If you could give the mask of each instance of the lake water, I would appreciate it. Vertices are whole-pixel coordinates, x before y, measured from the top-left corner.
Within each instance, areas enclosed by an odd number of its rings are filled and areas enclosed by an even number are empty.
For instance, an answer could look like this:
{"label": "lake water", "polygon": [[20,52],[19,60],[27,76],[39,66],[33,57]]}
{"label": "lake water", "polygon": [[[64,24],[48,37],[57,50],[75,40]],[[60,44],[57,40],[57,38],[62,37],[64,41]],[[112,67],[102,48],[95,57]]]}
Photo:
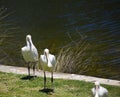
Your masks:
{"label": "lake water", "polygon": [[[16,62],[11,64],[22,66],[23,62],[19,55],[20,53],[21,52],[15,53],[13,49],[20,51],[20,48],[25,45],[25,37],[27,34],[31,34],[34,43],[40,52],[46,47],[51,49],[53,53],[57,54],[59,49],[65,46],[72,41],[75,41],[80,39],[80,35],[81,35],[85,36],[90,45],[92,45],[91,52],[95,53],[96,57],[100,60],[97,61],[96,65],[102,69],[97,68],[94,74],[92,73],[87,73],[87,75],[92,75],[101,77],[105,77],[113,79],[117,79],[120,80],[120,13],[119,4],[119,0],[101,0],[103,1],[98,0],[94,1],[82,0],[26,0],[22,1],[14,0],[1,0],[0,5],[6,8],[8,13],[9,12],[13,12],[12,13],[7,20],[13,22],[15,27],[18,29],[12,29],[11,31],[16,32],[18,33],[13,35],[17,37],[18,38],[9,39],[10,43],[7,44],[7,46],[3,47],[7,52]],[[9,61],[5,64],[10,64],[11,60],[9,63]]]}

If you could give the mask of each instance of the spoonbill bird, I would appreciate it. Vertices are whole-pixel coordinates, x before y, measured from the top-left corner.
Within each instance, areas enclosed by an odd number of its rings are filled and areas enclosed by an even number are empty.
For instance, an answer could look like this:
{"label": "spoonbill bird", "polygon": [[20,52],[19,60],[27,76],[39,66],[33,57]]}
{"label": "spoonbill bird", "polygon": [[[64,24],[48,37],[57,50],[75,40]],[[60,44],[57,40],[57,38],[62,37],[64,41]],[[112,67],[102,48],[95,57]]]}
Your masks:
{"label": "spoonbill bird", "polygon": [[108,90],[105,88],[99,85],[101,84],[97,81],[95,83],[95,87],[91,89],[93,96],[94,97],[108,97]]}
{"label": "spoonbill bird", "polygon": [[51,82],[53,87],[53,71],[56,61],[56,60],[55,56],[49,53],[49,49],[45,48],[47,49],[44,49],[44,54],[42,55],[40,55],[40,59],[42,67],[44,74],[44,90],[46,87],[46,75],[45,71],[50,71],[51,73]]}
{"label": "spoonbill bird", "polygon": [[[28,74],[30,78],[30,67],[31,67],[31,64],[33,66],[33,76],[35,77],[35,69],[37,64],[38,64],[38,57],[39,55],[38,55],[38,52],[32,41],[32,42],[31,35],[28,35],[26,36],[26,43],[27,45],[21,48],[21,51],[24,59],[27,64],[28,67]],[[32,64],[33,64],[33,65]]]}

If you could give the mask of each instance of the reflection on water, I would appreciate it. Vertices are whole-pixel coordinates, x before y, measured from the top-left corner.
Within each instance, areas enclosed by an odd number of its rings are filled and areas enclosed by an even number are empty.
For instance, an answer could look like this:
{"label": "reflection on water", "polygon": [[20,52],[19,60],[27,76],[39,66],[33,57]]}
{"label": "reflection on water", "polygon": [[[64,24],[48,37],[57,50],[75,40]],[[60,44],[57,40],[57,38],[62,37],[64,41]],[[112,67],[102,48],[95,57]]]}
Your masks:
{"label": "reflection on water", "polygon": [[[20,41],[20,46],[23,46],[25,41],[25,35],[29,33],[33,35],[33,40],[40,52],[46,47],[51,49],[53,53],[57,53],[59,49],[60,48],[66,45],[73,40],[79,40],[80,36],[77,34],[81,34],[88,37],[86,38],[88,41],[92,46],[90,53],[95,53],[95,54],[98,58],[99,59],[96,64],[99,68],[96,69],[94,74],[90,72],[90,75],[92,75],[112,78],[120,80],[120,48],[120,24],[119,19],[120,21],[119,12],[120,14],[120,9],[118,9],[119,4],[118,1],[120,0],[110,0],[98,1],[98,0],[94,2],[92,1],[83,0],[53,1],[48,1],[34,0],[28,1],[30,0],[25,0],[24,2],[20,1],[12,0],[11,1],[7,0],[3,0],[1,4],[2,4],[8,8],[8,11],[14,11],[14,13],[11,17],[10,19],[17,21],[17,23],[21,28],[22,30],[20,35],[16,35],[19,37]],[[69,33],[71,37],[69,37]],[[16,60],[19,62],[17,58]]]}

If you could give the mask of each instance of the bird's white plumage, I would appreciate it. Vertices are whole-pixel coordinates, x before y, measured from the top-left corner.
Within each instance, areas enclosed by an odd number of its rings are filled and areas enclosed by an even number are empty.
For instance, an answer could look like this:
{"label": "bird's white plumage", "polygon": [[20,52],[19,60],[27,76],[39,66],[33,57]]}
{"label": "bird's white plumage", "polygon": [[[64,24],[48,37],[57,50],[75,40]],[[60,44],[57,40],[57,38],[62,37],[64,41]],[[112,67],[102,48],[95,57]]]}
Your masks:
{"label": "bird's white plumage", "polygon": [[[55,64],[56,60],[54,55],[50,54],[49,55],[49,60],[51,64],[51,65],[47,67],[53,67]],[[44,65],[49,65],[47,63],[47,59],[45,55],[41,55],[40,58]]]}
{"label": "bird's white plumage", "polygon": [[[46,49],[45,48],[44,53],[43,55],[40,55],[40,59],[41,63],[43,66],[44,67],[50,67],[48,68],[54,67],[55,63],[56,63],[56,59],[55,56],[49,53],[48,49]],[[48,54],[48,60],[45,54],[46,51]]]}
{"label": "bird's white plumage", "polygon": [[33,68],[33,72],[35,77],[35,68],[38,62],[38,52],[32,41],[31,36],[32,35],[27,35],[26,38],[26,46],[22,47],[21,50],[22,54],[24,59],[28,65],[28,73],[30,77],[30,65],[32,62],[33,66],[32,64]]}
{"label": "bird's white plumage", "polygon": [[[105,88],[99,85],[101,84],[99,82],[95,82],[95,87],[91,89],[93,97],[108,97],[108,90]],[[98,89],[96,89],[96,86],[98,86]]]}
{"label": "bird's white plumage", "polygon": [[27,45],[21,48],[22,53],[23,57],[26,62],[33,62],[38,61],[38,52],[36,48],[33,43],[30,35],[27,35],[26,37],[26,41]]}
{"label": "bird's white plumage", "polygon": [[23,46],[25,47],[21,48],[22,54],[25,61],[28,62],[31,60],[30,55],[31,57],[31,53],[28,47],[27,46]]}
{"label": "bird's white plumage", "polygon": [[54,55],[50,54],[48,49],[46,49],[45,48],[44,53],[43,55],[40,55],[40,60],[44,74],[44,90],[46,87],[46,75],[45,71],[50,71],[51,73],[51,82],[53,87],[53,72],[56,61],[56,59]]}

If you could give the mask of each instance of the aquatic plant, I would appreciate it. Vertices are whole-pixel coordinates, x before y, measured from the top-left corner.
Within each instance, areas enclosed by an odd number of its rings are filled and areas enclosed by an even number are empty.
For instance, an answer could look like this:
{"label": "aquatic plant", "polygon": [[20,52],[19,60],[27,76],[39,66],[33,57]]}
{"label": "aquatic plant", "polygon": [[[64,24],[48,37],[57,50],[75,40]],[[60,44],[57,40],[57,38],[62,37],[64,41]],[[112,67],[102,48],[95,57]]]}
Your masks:
{"label": "aquatic plant", "polygon": [[19,37],[15,37],[19,31],[18,28],[19,30],[19,28],[15,26],[14,21],[11,17],[12,13],[13,12],[8,12],[7,8],[3,7],[1,7],[0,10],[0,64],[4,64],[9,65],[9,64],[13,65],[17,64],[16,61],[18,60],[16,56],[17,56],[19,52],[18,53],[20,42],[19,40],[18,40],[20,36]]}
{"label": "aquatic plant", "polygon": [[[85,73],[89,71],[90,71],[93,66],[94,66],[92,62],[93,62],[93,53],[90,53],[89,50],[91,49],[91,45],[87,42],[86,37],[85,37],[81,35],[80,34],[80,39],[76,41],[73,41],[69,44],[61,49],[58,55],[57,59],[57,63],[55,67],[55,71],[65,72],[70,73],[75,73],[80,74]],[[71,37],[70,35],[69,37]],[[90,68],[88,67],[92,67]]]}

